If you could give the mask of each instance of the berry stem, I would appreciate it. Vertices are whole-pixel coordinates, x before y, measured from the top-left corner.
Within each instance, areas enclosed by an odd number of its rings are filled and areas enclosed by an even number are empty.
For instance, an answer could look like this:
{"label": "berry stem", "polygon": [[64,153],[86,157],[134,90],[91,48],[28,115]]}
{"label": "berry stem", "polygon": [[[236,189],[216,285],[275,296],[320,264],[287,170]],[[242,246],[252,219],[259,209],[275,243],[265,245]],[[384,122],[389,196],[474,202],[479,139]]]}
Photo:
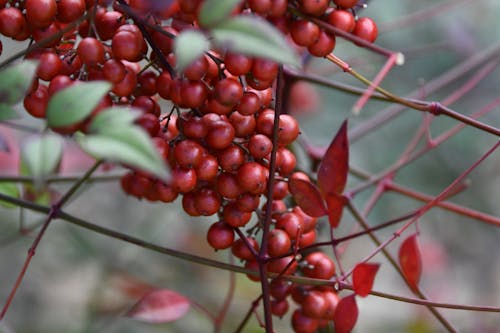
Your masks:
{"label": "berry stem", "polygon": [[[459,310],[473,311],[495,313],[500,312],[500,308],[491,306],[475,306],[465,305],[446,303],[437,302],[426,300],[399,296],[372,290],[369,295],[371,295],[383,298],[395,300],[407,303],[410,303],[419,305],[430,306],[438,308],[443,308]],[[342,282],[339,285],[341,289],[354,290],[352,285]]]}
{"label": "berry stem", "polygon": [[101,161],[97,161],[59,200],[49,208],[48,214],[41,228],[28,251],[27,257],[12,289],[4,305],[0,314],[0,321],[4,318],[17,291],[22,282],[22,281],[31,261],[35,254],[37,248],[49,225],[51,221],[59,215],[61,208],[101,164]]}

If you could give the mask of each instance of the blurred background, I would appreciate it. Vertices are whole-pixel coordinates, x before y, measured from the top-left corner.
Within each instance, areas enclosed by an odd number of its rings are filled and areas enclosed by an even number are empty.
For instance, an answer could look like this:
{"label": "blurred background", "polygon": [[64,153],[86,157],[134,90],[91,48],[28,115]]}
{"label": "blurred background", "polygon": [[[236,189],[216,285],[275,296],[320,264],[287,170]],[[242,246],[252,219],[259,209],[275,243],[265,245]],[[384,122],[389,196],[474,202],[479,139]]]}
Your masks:
{"label": "blurred background", "polygon": [[[53,221],[42,242],[4,322],[0,324],[0,333],[85,332],[212,332],[211,322],[195,307],[183,318],[173,323],[161,325],[144,324],[125,318],[123,314],[137,298],[143,284],[175,290],[214,312],[221,307],[229,284],[229,272],[179,260],[96,234],[61,221]],[[404,66],[394,68],[381,85],[402,97],[420,88],[421,99],[440,101],[466,82],[480,69],[481,65],[436,92],[429,93],[424,85],[461,63],[500,43],[499,30],[500,2],[495,0],[444,1],[372,0],[359,15],[372,17],[379,25],[380,35],[376,43],[389,49],[402,52],[407,56]],[[422,288],[432,300],[459,304],[500,306],[500,229],[441,209],[433,209],[420,220],[420,241],[424,258]],[[167,247],[228,262],[229,251],[215,252],[205,243],[206,231],[215,218],[192,218],[183,213],[179,200],[171,204],[152,204],[124,195],[117,181],[91,183],[83,189],[64,210],[88,221]],[[396,174],[395,182],[430,195],[437,195],[488,150],[499,139],[474,128],[467,128]],[[290,102],[301,124],[304,135],[314,144],[327,145],[344,119],[348,117],[351,134],[392,104],[371,100],[357,117],[351,112],[356,96],[318,86],[303,84],[297,90],[305,95]],[[419,111],[406,110],[386,125],[353,142],[351,146],[351,165],[374,174],[381,172],[396,161],[422,122],[423,116]],[[361,311],[355,332],[440,332],[444,331],[424,307],[371,297],[357,299]],[[0,207],[0,302],[5,302],[35,234],[19,234],[20,222],[27,228],[43,221],[43,216],[23,210]],[[468,176],[470,184],[467,190],[453,197],[451,201],[499,217],[500,178],[498,174],[500,157],[496,152]],[[467,94],[450,107],[464,115],[476,112],[499,97],[500,75],[496,68]],[[235,294],[222,332],[233,332],[260,291],[260,285],[237,273]],[[462,332],[485,333],[499,332],[500,318],[497,314],[442,309],[442,313]],[[335,54],[345,60],[366,77],[373,78],[384,63],[384,58],[337,38]],[[399,195],[385,194],[368,217],[370,224],[376,225],[420,207],[421,203]],[[383,263],[376,279],[374,289],[397,295],[412,295],[390,265],[378,254],[373,260]],[[349,268],[376,248],[367,236],[348,243],[342,258],[343,266]],[[308,64],[307,71],[320,74],[332,80],[362,86],[326,60],[316,60]],[[68,144],[62,172],[71,175],[84,171],[91,162]],[[431,134],[438,135],[458,123],[440,116],[432,123]],[[1,125],[1,134],[13,146],[26,135]],[[22,47],[2,37],[4,48],[0,63]],[[336,235],[341,236],[350,232],[355,223],[347,212]],[[291,332],[289,315],[275,320],[277,332]],[[500,126],[498,107],[481,120],[494,126]],[[372,192],[373,187],[356,197],[355,202],[361,209]],[[243,332],[263,332],[253,317]],[[377,233],[381,239],[388,239],[397,228],[393,226]],[[17,122],[41,128],[42,124],[27,116]],[[328,239],[327,221],[319,222],[321,239]],[[387,249],[396,256],[401,240],[396,240]],[[69,185],[56,182],[54,189],[63,192]],[[349,187],[356,186],[360,181],[350,176]],[[111,174],[119,173],[120,169],[112,169]]]}

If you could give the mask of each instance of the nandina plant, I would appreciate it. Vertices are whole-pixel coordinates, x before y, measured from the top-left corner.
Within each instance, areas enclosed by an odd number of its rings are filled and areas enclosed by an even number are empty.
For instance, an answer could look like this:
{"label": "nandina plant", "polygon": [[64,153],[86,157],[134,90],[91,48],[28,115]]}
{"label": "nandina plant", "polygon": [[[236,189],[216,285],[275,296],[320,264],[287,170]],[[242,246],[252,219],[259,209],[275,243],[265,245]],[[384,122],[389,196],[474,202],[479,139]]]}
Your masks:
{"label": "nandina plant", "polygon": [[[493,122],[477,118],[496,109],[499,97],[472,110],[454,110],[448,106],[468,93],[495,69],[500,46],[485,49],[405,98],[384,88],[384,80],[395,66],[404,66],[405,54],[377,42],[379,34],[430,18],[457,5],[453,1],[445,2],[381,27],[365,13],[368,1],[348,0],[127,0],[106,1],[84,0],[0,0],[0,32],[3,41],[30,41],[0,63],[0,170],[0,203],[7,209],[20,211],[18,237],[33,237],[24,264],[9,265],[8,271],[20,271],[15,281],[2,277],[6,290],[0,319],[7,331],[18,324],[9,321],[9,314],[22,306],[14,301],[22,295],[37,249],[46,243],[52,221],[59,220],[126,243],[181,260],[194,267],[199,264],[212,268],[216,273],[231,272],[230,284],[216,284],[217,293],[227,289],[220,311],[190,290],[189,285],[174,289],[126,266],[114,267],[116,279],[107,286],[128,300],[108,308],[105,297],[94,299],[94,315],[126,315],[118,320],[134,326],[130,319],[153,325],[182,321],[192,307],[211,324],[205,331],[244,332],[260,326],[264,332],[291,331],[301,333],[354,331],[364,315],[358,304],[368,298],[383,298],[425,309],[424,331],[470,331],[471,326],[452,319],[441,308],[497,313],[499,307],[439,301],[425,292],[426,264],[430,259],[421,239],[427,240],[428,212],[438,207],[469,218],[469,224],[486,224],[487,232],[496,232],[500,218],[477,210],[465,198],[460,205],[447,200],[462,192],[467,195],[467,181],[473,171],[479,172],[498,147],[500,131]],[[155,243],[138,235],[99,224],[84,215],[69,213],[65,207],[84,190],[102,181],[113,181],[136,207],[182,209],[186,218],[207,221],[201,249],[195,230],[184,248]],[[398,177],[402,170],[433,151],[464,128],[488,137],[475,156],[466,159],[461,170],[433,196],[401,184]],[[313,84],[360,97],[344,112],[339,105],[328,105],[329,112],[342,112],[344,120],[334,116],[320,131],[329,133],[324,146],[314,142],[315,132],[307,128],[318,118],[319,98]],[[377,148],[363,137],[383,130],[383,125],[403,126],[395,117],[403,111],[424,116],[406,130],[409,134],[380,143]],[[253,298],[241,297],[249,309],[231,313],[231,305],[238,297],[235,274],[242,274],[259,288]],[[384,161],[382,171],[369,172],[351,157],[368,150],[375,158],[394,148],[401,154]],[[395,273],[406,290],[382,290],[392,283],[380,283],[379,271]],[[407,209],[393,208],[386,198],[394,194],[424,203]],[[63,174],[73,151],[85,151],[73,165],[90,165],[76,176]],[[179,279],[208,290],[203,278],[186,269]],[[454,89],[445,99],[427,99],[427,95],[447,85]],[[339,72],[360,82],[357,86],[331,78],[328,72]],[[43,220],[26,225],[26,210],[42,214]],[[367,115],[374,101],[388,103],[390,108]],[[349,253],[357,239],[374,244]],[[370,80],[362,71],[375,64],[380,67]],[[433,125],[437,116],[448,119],[448,127]],[[207,254],[203,247],[228,254],[223,258]],[[458,87],[453,83],[475,69],[475,73]],[[93,254],[96,261],[105,256],[105,248]],[[381,218],[374,210],[396,211]],[[364,150],[352,144],[358,140],[369,148]],[[343,56],[348,48],[354,48],[351,59]],[[71,184],[66,188],[54,185],[60,181]],[[179,231],[169,226],[170,235]]]}

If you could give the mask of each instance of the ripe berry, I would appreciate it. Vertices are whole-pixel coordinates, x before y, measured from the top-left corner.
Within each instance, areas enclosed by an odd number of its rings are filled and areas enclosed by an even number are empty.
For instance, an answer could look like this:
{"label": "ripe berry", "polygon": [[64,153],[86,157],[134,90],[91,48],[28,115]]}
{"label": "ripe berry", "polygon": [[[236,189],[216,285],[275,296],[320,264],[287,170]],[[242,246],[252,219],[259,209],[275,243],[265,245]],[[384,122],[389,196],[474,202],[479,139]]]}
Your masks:
{"label": "ripe berry", "polygon": [[41,55],[39,59],[40,61],[39,65],[37,69],[37,74],[39,78],[46,81],[50,81],[57,75],[61,72],[63,66],[62,62],[57,54],[52,52],[46,52]]}
{"label": "ripe berry", "polygon": [[184,69],[184,76],[188,79],[194,81],[200,80],[206,75],[209,65],[207,58],[203,55],[192,62],[189,66]]}
{"label": "ripe berry", "polygon": [[133,32],[128,30],[119,30],[113,35],[112,42],[112,48],[113,56],[118,59],[121,59],[133,62],[139,61],[142,57],[142,35]]}
{"label": "ripe berry", "polygon": [[278,229],[273,229],[269,234],[267,252],[271,257],[280,256],[285,254],[289,251],[291,246],[291,242],[290,238],[286,232],[282,230]]}
{"label": "ripe berry", "polygon": [[372,43],[376,40],[378,34],[378,30],[376,25],[375,23],[371,18],[367,17],[362,17],[357,20],[353,33],[354,34],[359,37]]}
{"label": "ripe berry", "polygon": [[271,153],[272,149],[272,142],[270,138],[265,135],[261,134],[255,134],[251,136],[248,142],[248,149],[251,155],[256,159],[261,159],[265,157]]}
{"label": "ripe berry", "polygon": [[271,9],[273,0],[248,0],[247,2],[250,9],[254,12],[262,15],[266,15]]}
{"label": "ripe berry", "polygon": [[282,279],[273,279],[270,284],[270,293],[275,299],[280,300],[284,299],[290,294],[292,286],[290,282]]}
{"label": "ripe berry", "polygon": [[238,183],[236,176],[230,173],[222,173],[217,176],[216,182],[216,186],[217,192],[227,199],[235,199],[241,194],[241,189]]}
{"label": "ripe berry", "polygon": [[49,26],[54,20],[55,16],[57,12],[57,4],[55,0],[26,0],[25,2],[26,18],[27,22],[33,27],[38,28],[44,28]]}
{"label": "ripe berry", "polygon": [[320,16],[324,14],[329,5],[330,0],[301,0],[299,1],[300,9],[306,14],[307,14],[315,16]]}
{"label": "ripe berry", "polygon": [[233,244],[234,238],[234,232],[232,227],[222,221],[220,221],[211,225],[207,233],[207,240],[210,245],[216,250],[229,248]]}
{"label": "ripe berry", "polygon": [[195,205],[195,193],[193,192],[187,192],[189,193],[184,193],[182,197],[182,205],[183,209],[188,215],[196,217],[201,215],[199,211],[197,209]]}
{"label": "ripe berry", "polygon": [[253,61],[250,57],[240,54],[228,52],[224,58],[224,63],[225,67],[232,75],[236,76],[245,75],[251,70]]}
{"label": "ripe berry", "polygon": [[327,310],[329,305],[321,292],[316,291],[312,291],[307,295],[302,303],[302,310],[303,314],[309,317],[318,319],[322,318],[325,314]]}
{"label": "ripe berry", "polygon": [[89,66],[94,66],[103,63],[105,58],[105,52],[103,44],[95,38],[91,37],[87,37],[82,39],[79,44],[77,48],[77,53],[79,56],[81,61],[85,64]]}
{"label": "ripe berry", "polygon": [[214,89],[215,97],[221,104],[231,106],[238,104],[243,95],[243,88],[241,84],[237,80],[230,78],[226,78],[221,80],[215,85]]}
{"label": "ripe berry", "polygon": [[275,79],[277,75],[279,67],[277,63],[267,59],[257,58],[253,62],[251,71],[254,78],[261,81],[271,81]]}
{"label": "ripe berry", "polygon": [[293,117],[287,114],[283,114],[279,116],[279,130],[278,139],[279,143],[283,145],[287,145],[293,142],[298,136],[300,132],[299,127],[297,120]]}
{"label": "ripe berry", "polygon": [[159,200],[166,203],[172,202],[177,198],[178,194],[178,192],[173,189],[173,187],[167,184],[157,181],[154,186],[155,190],[158,194],[158,200]]}
{"label": "ripe berry", "polygon": [[353,32],[356,22],[354,16],[350,11],[338,9],[329,13],[326,19],[328,23],[344,31],[349,32]]}
{"label": "ripe berry", "polygon": [[335,47],[336,39],[335,41],[335,36],[324,31],[321,31],[318,40],[314,43],[308,46],[308,50],[311,55],[318,57],[324,57],[331,53]]}
{"label": "ripe berry", "polygon": [[298,310],[295,310],[292,316],[292,326],[295,332],[298,333],[312,333],[316,331],[319,325],[318,319],[314,319],[305,315],[301,310],[297,309]]}
{"label": "ripe berry", "polygon": [[233,243],[231,248],[232,254],[241,259],[246,260],[251,260],[255,259],[254,256],[248,246],[249,245],[254,249],[257,254],[259,247],[258,243],[255,238],[251,237],[246,237],[247,243],[245,243],[243,239],[240,238]]}
{"label": "ripe berry", "polygon": [[207,96],[207,89],[205,85],[200,81],[186,81],[182,84],[180,92],[183,104],[188,108],[198,108],[204,104],[206,100]]}
{"label": "ripe berry", "polygon": [[244,212],[239,209],[235,203],[229,203],[223,208],[223,212],[222,214],[224,222],[234,227],[241,227],[247,224],[251,220],[252,213],[248,212]]}
{"label": "ripe berry", "polygon": [[183,140],[176,144],[173,150],[173,156],[176,161],[178,165],[184,168],[193,168],[197,167],[200,163],[203,157],[204,149],[199,143],[193,140]]}
{"label": "ripe berry", "polygon": [[215,149],[223,149],[229,146],[232,142],[235,136],[235,131],[233,127],[229,122],[223,121],[218,121],[210,127],[207,135],[205,139],[209,147]]}
{"label": "ripe berry", "polygon": [[358,0],[333,0],[334,3],[338,6],[345,8],[351,8],[355,6],[358,2]]}
{"label": "ripe berry", "polygon": [[244,163],[246,159],[245,157],[245,153],[238,145],[232,145],[217,153],[217,158],[219,166],[225,171],[229,172],[233,172],[237,171],[240,166]]}
{"label": "ripe berry", "polygon": [[191,191],[195,188],[197,180],[196,174],[193,169],[185,169],[178,167],[173,168],[171,172],[172,184],[171,184],[175,191],[182,193],[186,193]]}
{"label": "ripe berry", "polygon": [[235,136],[240,138],[244,138],[249,136],[254,133],[256,125],[256,121],[254,117],[250,115],[246,116],[236,111],[230,115],[229,120],[235,130]]}
{"label": "ripe berry", "polygon": [[26,21],[21,11],[17,8],[13,7],[5,8],[0,9],[0,34],[13,38],[19,34],[26,29]]}
{"label": "ripe berry", "polygon": [[260,195],[256,195],[249,193],[242,193],[236,200],[236,204],[239,209],[246,212],[251,212],[255,211],[258,207],[260,203]]}
{"label": "ripe berry", "polygon": [[57,18],[60,22],[67,23],[71,22],[77,19],[84,14],[85,10],[85,0],[60,0],[57,4]]}
{"label": "ripe berry", "polygon": [[46,110],[49,98],[48,91],[47,87],[45,85],[39,84],[37,89],[33,92],[27,95],[24,99],[24,106],[27,112],[34,117],[39,118],[45,118]]}
{"label": "ripe berry", "polygon": [[313,278],[324,279],[328,279],[332,278],[335,273],[335,266],[332,260],[323,253],[321,252],[314,252],[305,257],[304,261],[306,265],[302,270],[305,276]]}
{"label": "ripe berry", "polygon": [[194,204],[197,211],[203,216],[209,216],[217,213],[222,203],[220,195],[213,189],[209,188],[203,188],[196,191],[194,200]]}
{"label": "ripe berry", "polygon": [[287,312],[289,308],[289,305],[287,300],[285,299],[281,300],[277,300],[273,299],[270,304],[271,304],[271,313],[276,316],[280,317],[284,316]]}
{"label": "ripe berry", "polygon": [[252,115],[259,111],[262,106],[262,103],[259,96],[255,93],[250,91],[245,91],[242,97],[238,106],[237,105],[237,110],[240,114],[245,115]]}
{"label": "ripe berry", "polygon": [[108,59],[103,65],[102,70],[103,74],[106,79],[107,80],[113,83],[117,83],[123,80],[125,76],[126,72],[126,69],[122,62],[115,59]]}
{"label": "ripe berry", "polygon": [[219,168],[217,160],[214,156],[209,154],[205,154],[202,158],[201,161],[195,169],[198,180],[205,181],[210,181],[214,180],[217,176],[218,172],[218,168]]}
{"label": "ripe berry", "polygon": [[244,164],[238,169],[237,176],[237,180],[240,187],[245,191],[249,192],[253,194],[261,194],[265,191],[267,183],[267,173],[264,167],[260,164],[256,162],[249,162]]}
{"label": "ripe berry", "polygon": [[314,43],[318,40],[320,33],[320,28],[314,23],[310,21],[304,19],[300,19],[293,22],[290,28],[290,33],[292,38],[297,45],[304,46],[306,47]]}

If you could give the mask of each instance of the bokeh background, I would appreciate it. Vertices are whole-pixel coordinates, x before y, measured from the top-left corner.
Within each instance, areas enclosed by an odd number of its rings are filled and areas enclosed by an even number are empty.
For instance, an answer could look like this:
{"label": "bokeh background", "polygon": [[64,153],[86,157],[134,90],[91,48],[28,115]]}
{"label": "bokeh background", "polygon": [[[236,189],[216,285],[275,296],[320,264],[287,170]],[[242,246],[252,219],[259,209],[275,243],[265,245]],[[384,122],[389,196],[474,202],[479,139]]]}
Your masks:
{"label": "bokeh background", "polygon": [[[135,302],[129,287],[140,281],[158,287],[176,290],[212,311],[220,308],[227,291],[230,273],[165,256],[87,231],[61,221],[54,221],[42,242],[5,320],[0,325],[0,332],[39,333],[52,332],[212,332],[213,328],[205,315],[194,307],[180,321],[162,325],[149,325],[124,318],[123,313]],[[500,2],[496,0],[442,1],[372,0],[359,16],[369,16],[379,23],[381,33],[377,43],[387,48],[403,52],[407,58],[404,66],[394,68],[382,83],[386,89],[403,96],[420,87],[423,99],[441,100],[467,81],[473,71],[433,94],[426,93],[425,84],[466,60],[499,43]],[[500,306],[500,228],[434,208],[419,222],[424,263],[422,286],[432,300],[460,304]],[[179,200],[172,204],[152,204],[125,196],[116,181],[91,183],[65,208],[68,212],[92,222],[171,248],[226,261],[229,256],[227,252],[215,252],[206,244],[205,233],[215,218],[192,218],[182,212]],[[428,194],[437,195],[495,143],[498,138],[472,128],[466,128],[441,146],[403,169],[396,176],[397,182]],[[318,86],[307,86],[309,96],[318,97],[297,113],[304,134],[315,144],[327,145],[343,120],[348,117],[351,131],[391,105],[371,100],[358,117],[350,113],[357,97]],[[413,110],[404,110],[401,115],[382,128],[372,132],[351,145],[351,165],[376,174],[394,163],[422,121],[422,114]],[[357,300],[361,311],[355,332],[439,332],[443,331],[424,307],[371,297]],[[0,302],[5,300],[33,240],[33,234],[20,235],[20,220],[26,228],[43,221],[43,216],[25,210],[0,208]],[[499,176],[500,158],[496,152],[469,176],[470,185],[466,191],[455,196],[452,201],[499,217],[500,180]],[[460,112],[469,115],[499,97],[500,75],[496,68],[465,96],[451,107]],[[497,314],[442,309],[442,313],[462,332],[485,333],[499,332],[500,318]],[[259,285],[237,274],[235,295],[222,331],[232,333],[260,291]],[[337,38],[336,54],[350,63],[366,77],[373,78],[385,60],[380,57]],[[419,207],[422,203],[394,194],[387,194],[369,216],[370,223],[376,225]],[[374,260],[383,263],[374,285],[376,290],[407,296],[412,295],[382,256],[377,255]],[[342,257],[344,267],[350,267],[373,250],[374,246],[366,236],[349,243]],[[307,70],[343,83],[360,84],[323,59],[308,63]],[[83,171],[90,161],[77,154],[69,143],[62,173],[73,174]],[[441,116],[432,123],[431,132],[437,135],[457,123]],[[1,126],[1,136],[13,146],[27,135]],[[5,47],[0,62],[23,46],[1,38]],[[337,235],[347,234],[356,222],[346,213]],[[500,127],[500,114],[497,109],[481,119],[495,127]],[[275,319],[277,332],[291,332],[288,315],[281,320]],[[263,332],[254,317],[246,327],[245,332]],[[371,189],[356,197],[356,204],[361,208],[371,193]],[[40,128],[41,123],[27,116],[17,122]],[[321,238],[328,239],[328,231],[324,221],[319,224]],[[389,237],[395,228],[377,232],[382,239]],[[401,240],[397,240],[387,248],[395,255]],[[69,185],[58,182],[53,188],[63,192]],[[428,11],[415,22],[409,19],[421,11]],[[352,176],[348,185],[355,186],[359,181]],[[121,173],[115,167],[110,174]]]}

